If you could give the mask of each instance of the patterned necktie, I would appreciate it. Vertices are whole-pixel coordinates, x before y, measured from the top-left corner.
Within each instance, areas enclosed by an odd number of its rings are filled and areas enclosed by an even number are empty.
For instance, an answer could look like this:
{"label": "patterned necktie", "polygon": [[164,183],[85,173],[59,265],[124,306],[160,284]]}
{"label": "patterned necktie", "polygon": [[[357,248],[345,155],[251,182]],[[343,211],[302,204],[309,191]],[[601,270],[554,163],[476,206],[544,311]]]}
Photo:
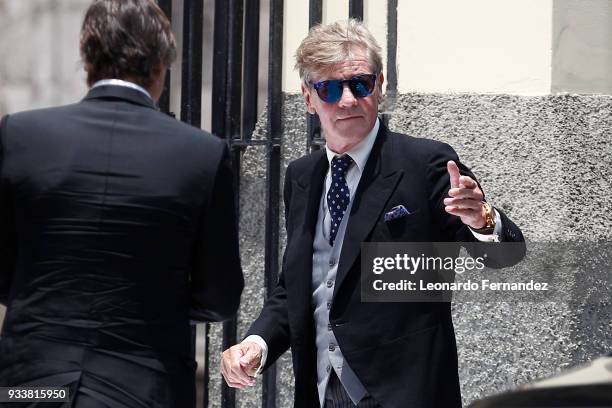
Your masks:
{"label": "patterned necktie", "polygon": [[331,185],[327,194],[327,202],[328,208],[331,218],[331,227],[329,241],[330,245],[333,245],[336,236],[341,222],[349,204],[350,200],[350,194],[346,179],[346,174],[348,169],[352,162],[351,156],[345,155],[343,156],[335,156],[331,161],[331,170],[332,176]]}

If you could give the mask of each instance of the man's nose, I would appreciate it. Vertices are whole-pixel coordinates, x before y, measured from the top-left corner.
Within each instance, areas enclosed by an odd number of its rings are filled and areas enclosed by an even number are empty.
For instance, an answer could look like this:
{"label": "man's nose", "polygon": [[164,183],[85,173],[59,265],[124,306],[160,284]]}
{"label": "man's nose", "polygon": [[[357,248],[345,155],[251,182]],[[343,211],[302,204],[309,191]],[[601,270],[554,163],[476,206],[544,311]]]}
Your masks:
{"label": "man's nose", "polygon": [[356,105],[357,101],[357,100],[350,89],[349,85],[345,83],[343,87],[341,98],[339,101],[339,106],[342,107],[350,107]]}

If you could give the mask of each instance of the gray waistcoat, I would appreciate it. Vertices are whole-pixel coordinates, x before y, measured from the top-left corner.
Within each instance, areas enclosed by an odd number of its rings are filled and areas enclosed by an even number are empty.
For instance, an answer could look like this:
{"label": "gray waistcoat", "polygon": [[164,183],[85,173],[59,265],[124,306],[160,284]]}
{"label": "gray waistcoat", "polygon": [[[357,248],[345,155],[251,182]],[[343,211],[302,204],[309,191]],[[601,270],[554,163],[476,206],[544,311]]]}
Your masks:
{"label": "gray waistcoat", "polygon": [[[331,368],[334,370],[351,399],[355,404],[363,398],[368,392],[345,361],[329,321],[329,312],[331,305],[339,259],[346,227],[348,216],[344,217],[338,230],[333,248],[329,244],[328,239],[324,236],[323,225],[326,209],[324,202],[325,198],[325,193],[321,200],[320,204],[315,237],[313,245],[312,298],[316,328],[317,363],[317,383],[320,402],[322,407]],[[352,199],[345,213],[350,214]]]}

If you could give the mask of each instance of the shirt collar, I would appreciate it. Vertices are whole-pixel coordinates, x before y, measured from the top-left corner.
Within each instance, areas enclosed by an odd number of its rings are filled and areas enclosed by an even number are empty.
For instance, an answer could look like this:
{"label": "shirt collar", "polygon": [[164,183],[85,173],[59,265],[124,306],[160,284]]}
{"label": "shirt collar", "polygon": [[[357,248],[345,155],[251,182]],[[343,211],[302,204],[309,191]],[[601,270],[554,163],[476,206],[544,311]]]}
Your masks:
{"label": "shirt collar", "polygon": [[[365,138],[348,151],[349,152],[344,153],[349,155],[355,163],[360,171],[363,172],[366,163],[368,159],[378,133],[380,125],[379,119],[377,118],[373,127]],[[326,153],[329,164],[331,160],[338,154],[329,149],[326,144]]]}
{"label": "shirt collar", "polygon": [[105,79],[96,82],[91,88],[95,88],[97,87],[109,85],[120,86],[130,88],[139,91],[144,94],[153,101],[153,99],[150,94],[146,89],[139,85],[131,82],[119,79]]}

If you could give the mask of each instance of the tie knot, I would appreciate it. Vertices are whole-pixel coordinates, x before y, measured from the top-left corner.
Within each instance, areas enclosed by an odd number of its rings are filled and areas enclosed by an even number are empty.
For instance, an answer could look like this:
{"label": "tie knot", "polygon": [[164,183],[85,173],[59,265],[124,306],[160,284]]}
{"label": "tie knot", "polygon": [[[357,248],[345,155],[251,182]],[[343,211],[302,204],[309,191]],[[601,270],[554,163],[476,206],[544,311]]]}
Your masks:
{"label": "tie knot", "polygon": [[331,161],[331,168],[333,176],[340,176],[344,177],[349,167],[353,161],[349,155],[345,155],[341,156],[335,156]]}

